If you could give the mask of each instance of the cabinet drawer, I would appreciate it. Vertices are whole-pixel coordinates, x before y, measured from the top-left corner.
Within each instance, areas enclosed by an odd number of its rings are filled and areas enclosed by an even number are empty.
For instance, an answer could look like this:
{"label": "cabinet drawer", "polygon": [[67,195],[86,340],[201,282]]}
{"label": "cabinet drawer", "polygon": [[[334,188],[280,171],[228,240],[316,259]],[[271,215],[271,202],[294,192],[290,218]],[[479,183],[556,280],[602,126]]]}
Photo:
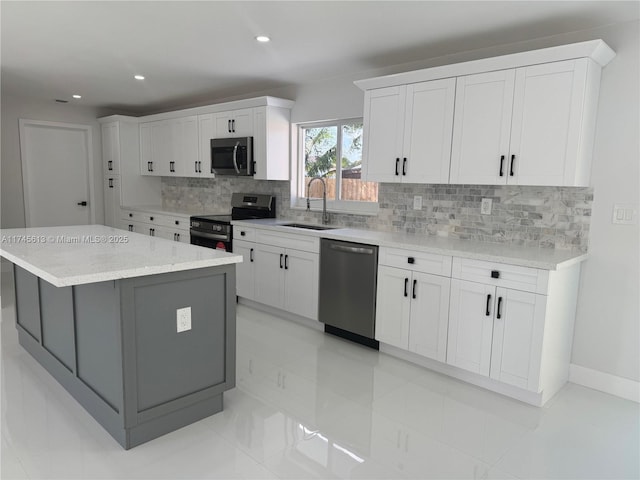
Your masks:
{"label": "cabinet drawer", "polygon": [[170,227],[173,229],[188,230],[190,225],[189,217],[187,216],[176,215],[158,214],[148,213],[150,214],[146,214],[147,218],[153,217],[152,223],[162,226]]}
{"label": "cabinet drawer", "polygon": [[121,209],[121,218],[124,223],[131,222],[144,222],[145,215],[141,212],[133,210],[129,210]]}
{"label": "cabinet drawer", "polygon": [[306,251],[313,253],[319,253],[319,238],[314,236],[285,233],[271,230],[267,230],[257,229],[255,233],[255,241],[258,243],[280,247]]}
{"label": "cabinet drawer", "polygon": [[452,277],[455,278],[488,284],[497,286],[547,295],[548,271],[514,265],[453,257],[452,270]]}
{"label": "cabinet drawer", "polygon": [[241,240],[251,242],[255,241],[256,232],[254,228],[242,226],[235,225],[233,228],[233,234],[234,240]]}
{"label": "cabinet drawer", "polygon": [[452,257],[424,252],[416,252],[411,250],[382,247],[379,253],[379,264],[425,273],[446,276],[451,276]]}

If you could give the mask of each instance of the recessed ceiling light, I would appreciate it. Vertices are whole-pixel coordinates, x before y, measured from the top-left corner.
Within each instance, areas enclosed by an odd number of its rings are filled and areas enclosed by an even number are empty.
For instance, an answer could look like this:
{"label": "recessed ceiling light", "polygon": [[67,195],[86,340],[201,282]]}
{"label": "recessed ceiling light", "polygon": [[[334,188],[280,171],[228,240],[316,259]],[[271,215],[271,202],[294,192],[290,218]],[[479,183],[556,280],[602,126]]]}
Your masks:
{"label": "recessed ceiling light", "polygon": [[80,95],[75,94],[73,95],[72,95],[74,99],[80,99],[83,97]]}
{"label": "recessed ceiling light", "polygon": [[133,77],[137,80],[143,80],[146,78],[142,75],[136,75]]}
{"label": "recessed ceiling light", "polygon": [[270,41],[270,37],[263,35],[259,35],[261,36],[256,36],[255,39],[259,42],[265,43]]}

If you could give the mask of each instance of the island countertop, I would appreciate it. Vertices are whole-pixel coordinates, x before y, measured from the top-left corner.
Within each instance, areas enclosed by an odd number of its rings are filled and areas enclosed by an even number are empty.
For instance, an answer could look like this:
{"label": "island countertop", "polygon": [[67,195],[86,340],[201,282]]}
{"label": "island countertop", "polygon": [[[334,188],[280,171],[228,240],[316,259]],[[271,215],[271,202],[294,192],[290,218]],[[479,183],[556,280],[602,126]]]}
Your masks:
{"label": "island countertop", "polygon": [[66,226],[4,229],[0,230],[0,256],[58,287],[62,287],[128,278],[231,264],[242,262],[242,256],[215,250],[135,233],[100,225],[81,225],[77,226]]}

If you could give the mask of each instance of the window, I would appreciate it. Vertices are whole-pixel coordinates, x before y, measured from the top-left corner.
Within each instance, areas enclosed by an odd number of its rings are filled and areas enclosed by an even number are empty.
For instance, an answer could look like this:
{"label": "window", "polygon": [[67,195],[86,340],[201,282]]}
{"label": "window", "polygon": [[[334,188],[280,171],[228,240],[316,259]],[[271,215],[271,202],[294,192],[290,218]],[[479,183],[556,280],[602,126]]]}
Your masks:
{"label": "window", "polygon": [[323,188],[322,181],[313,181],[309,189],[309,182],[315,177],[321,177],[326,185],[328,206],[329,210],[362,213],[373,212],[377,209],[378,191],[378,182],[366,182],[361,179],[363,119],[350,119],[338,121],[300,125],[299,129],[297,206],[306,207],[306,198],[316,199],[322,198]]}

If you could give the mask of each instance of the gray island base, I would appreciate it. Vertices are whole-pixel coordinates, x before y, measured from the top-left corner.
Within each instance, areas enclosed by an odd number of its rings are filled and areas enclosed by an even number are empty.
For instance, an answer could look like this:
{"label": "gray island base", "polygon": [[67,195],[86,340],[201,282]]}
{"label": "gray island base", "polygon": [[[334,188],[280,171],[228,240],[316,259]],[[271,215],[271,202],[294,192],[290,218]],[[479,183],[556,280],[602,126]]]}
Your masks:
{"label": "gray island base", "polygon": [[[221,411],[223,407],[223,392],[235,387],[235,264],[224,265],[62,287],[57,287],[14,264],[17,323],[19,342],[124,448],[128,449]],[[190,306],[191,329],[178,332],[178,314],[187,315]]]}

